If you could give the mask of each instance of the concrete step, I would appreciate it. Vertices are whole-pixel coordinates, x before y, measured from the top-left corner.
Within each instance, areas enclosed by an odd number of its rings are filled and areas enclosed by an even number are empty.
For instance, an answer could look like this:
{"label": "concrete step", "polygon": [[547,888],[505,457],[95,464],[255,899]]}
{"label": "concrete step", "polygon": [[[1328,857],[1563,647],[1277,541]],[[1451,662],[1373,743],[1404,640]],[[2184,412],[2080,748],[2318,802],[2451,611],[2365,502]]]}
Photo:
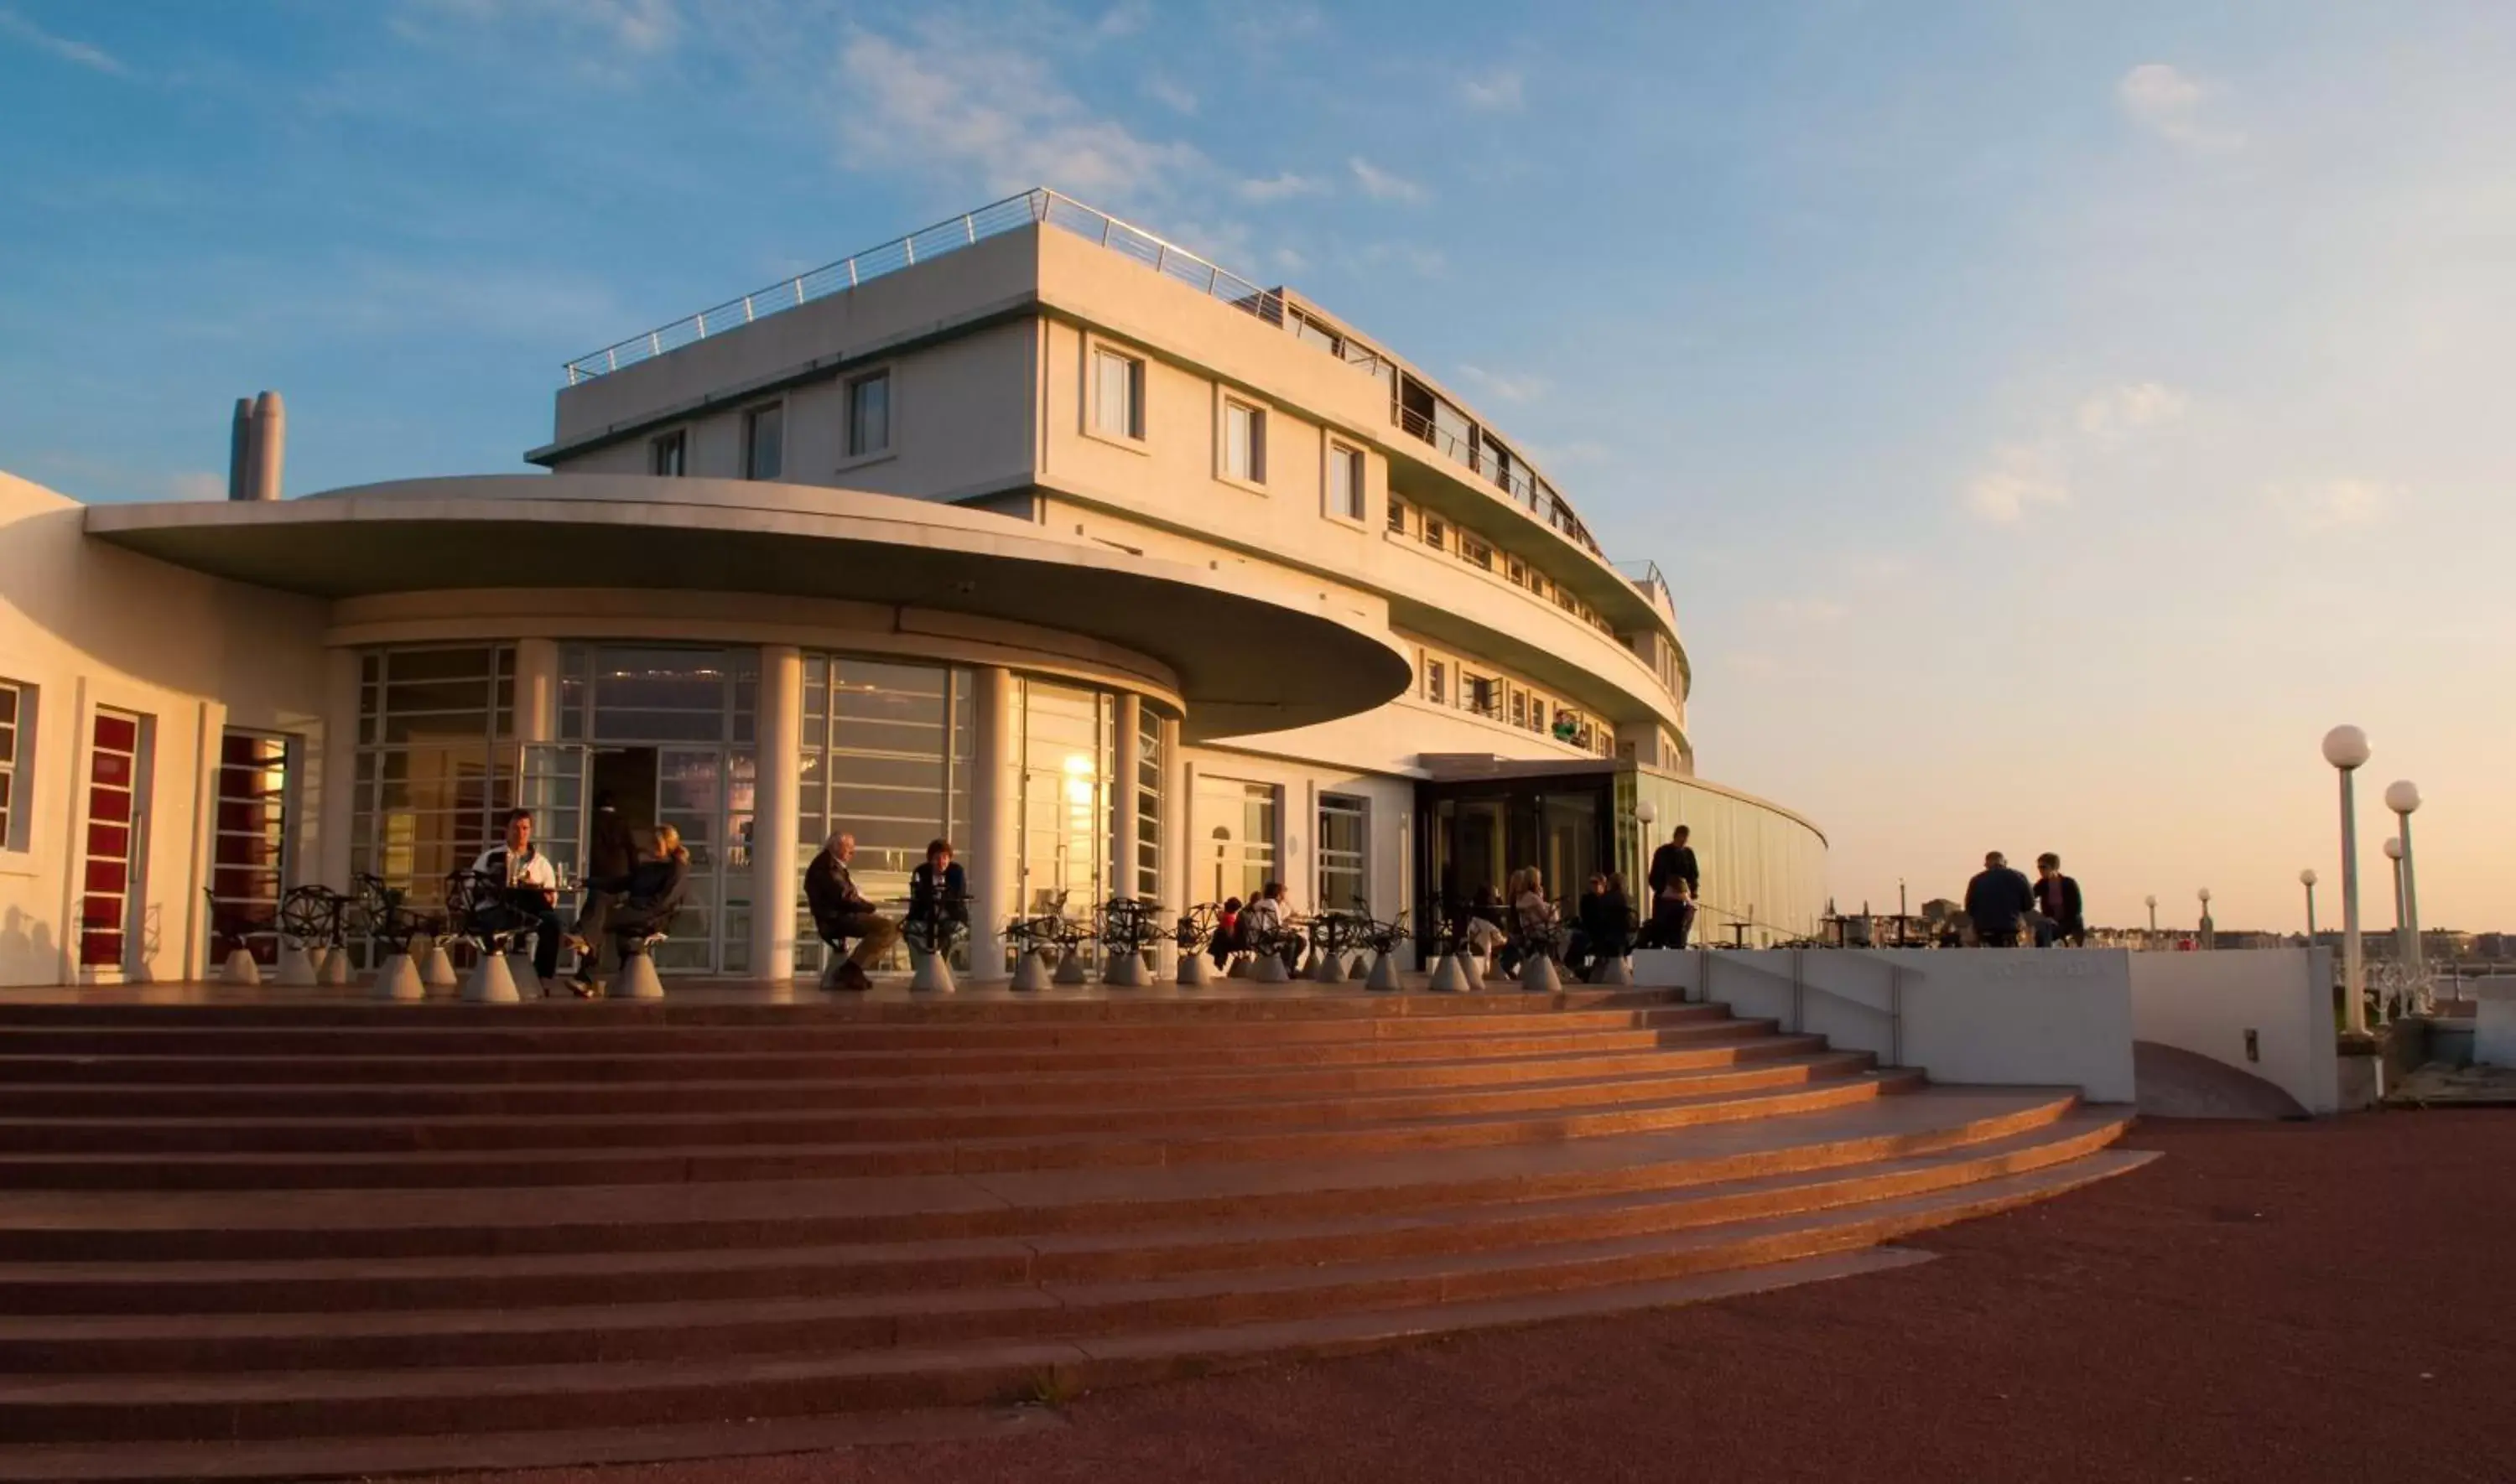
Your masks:
{"label": "concrete step", "polygon": [[1824,1037],[1774,1035],[1756,1023],[1739,1022],[1736,1034],[1686,1038],[1649,1050],[1318,1065],[1306,1059],[1214,1068],[1204,1060],[1148,1070],[1128,1068],[1035,1072],[1020,1078],[953,1071],[920,1075],[654,1081],[630,1084],[566,1081],[515,1083],[351,1082],[337,1080],[322,1063],[307,1064],[309,1082],[272,1084],[79,1082],[0,1086],[0,1118],[105,1119],[498,1116],[928,1107],[1173,1101],[1514,1085],[1586,1076],[1607,1077],[1730,1066],[1822,1051]]}
{"label": "concrete step", "polygon": [[1540,1142],[1793,1113],[1859,1102],[1919,1087],[1920,1074],[1902,1070],[1829,1077],[1822,1081],[1621,1105],[1585,1104],[1523,1113],[1425,1116],[1345,1128],[1255,1132],[1161,1130],[818,1144],[658,1144],[617,1149],[542,1149],[384,1153],[189,1153],[176,1160],[157,1152],[0,1153],[0,1187],[25,1190],[374,1188],[596,1184],[856,1176],[1309,1158],[1422,1149]]}
{"label": "concrete step", "polygon": [[[1845,1207],[1683,1231],[1508,1250],[1421,1256],[1315,1273],[1161,1280],[1080,1294],[1085,1305],[1122,1316],[1105,1333],[1049,1340],[978,1340],[830,1352],[532,1365],[366,1368],[80,1377],[46,1374],[0,1376],[0,1435],[17,1444],[444,1433],[688,1422],[999,1398],[1055,1370],[1090,1386],[1364,1349],[1423,1335],[1668,1302],[1658,1285],[1708,1273],[1839,1253],[2057,1193],[2136,1166],[2146,1156],[2107,1152],[2022,1173]],[[1199,1315],[1223,1322],[1186,1329]]]}
{"label": "concrete step", "polygon": [[2120,1110],[2083,1112],[2028,1134],[1900,1160],[1668,1189],[1291,1221],[1246,1220],[1137,1232],[933,1244],[380,1263],[202,1264],[186,1276],[258,1309],[133,1313],[124,1302],[143,1295],[105,1287],[103,1264],[64,1279],[104,1298],[99,1314],[0,1317],[0,1372],[217,1371],[533,1364],[916,1344],[954,1340],[1101,1333],[1161,1312],[1166,1323],[1220,1324],[1266,1293],[1277,1307],[1307,1302],[1327,1313],[1363,1300],[1362,1292],[1436,1257],[1525,1258],[1532,1285],[1556,1259],[1609,1243],[1927,1193],[2081,1159],[2112,1142],[2128,1119]]}
{"label": "concrete step", "polygon": [[[537,1283],[607,1254],[725,1255],[753,1249],[892,1244],[906,1251],[906,1265],[957,1262],[970,1239],[1015,1238],[1028,1245],[1217,1224],[1409,1216],[1475,1205],[1612,1196],[1857,1166],[2037,1134],[2080,1114],[2070,1092],[1928,1089],[1904,1096],[1772,1119],[1742,1120],[1566,1141],[1188,1166],[1136,1166],[877,1178],[574,1187],[562,1202],[535,1188],[227,1191],[0,1192],[0,1312],[170,1312],[245,1307],[323,1308],[357,1301],[367,1285],[476,1279],[504,1263]],[[443,1305],[477,1301],[421,1286],[409,1302]]]}
{"label": "concrete step", "polygon": [[1346,1127],[1413,1119],[1629,1104],[1811,1083],[1860,1073],[1875,1064],[1867,1052],[1821,1052],[1607,1077],[1588,1075],[1489,1087],[1412,1089],[1308,1094],[1264,1088],[1235,1090],[1223,1100],[1186,1102],[1116,1097],[1107,1102],[659,1113],[623,1111],[555,1114],[372,1115],[238,1118],[0,1118],[0,1160],[12,1154],[165,1155],[277,1153],[367,1154],[721,1146],[792,1146],[1078,1134],[1125,1134],[1157,1123],[1165,1132]]}

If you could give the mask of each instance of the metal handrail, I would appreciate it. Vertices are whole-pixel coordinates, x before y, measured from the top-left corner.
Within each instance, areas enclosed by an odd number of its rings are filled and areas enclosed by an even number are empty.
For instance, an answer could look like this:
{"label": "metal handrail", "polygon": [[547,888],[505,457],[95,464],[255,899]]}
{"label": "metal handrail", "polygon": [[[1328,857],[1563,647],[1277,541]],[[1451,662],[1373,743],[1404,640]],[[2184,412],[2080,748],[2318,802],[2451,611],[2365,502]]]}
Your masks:
{"label": "metal handrail", "polygon": [[1028,226],[1050,225],[1094,241],[1275,325],[1284,324],[1282,297],[1155,234],[1045,187],[1036,187],[964,213],[570,360],[565,366],[568,386],[592,380],[688,345],[985,240]]}

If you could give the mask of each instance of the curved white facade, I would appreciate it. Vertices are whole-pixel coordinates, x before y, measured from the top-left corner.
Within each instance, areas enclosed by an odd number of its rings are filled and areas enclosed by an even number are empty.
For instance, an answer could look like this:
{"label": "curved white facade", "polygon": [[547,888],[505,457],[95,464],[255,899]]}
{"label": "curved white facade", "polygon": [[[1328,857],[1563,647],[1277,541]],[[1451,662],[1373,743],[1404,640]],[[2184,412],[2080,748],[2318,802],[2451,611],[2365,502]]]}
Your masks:
{"label": "curved white facade", "polygon": [[[1647,850],[1632,805],[1695,826],[1709,924],[1744,920],[1748,942],[1812,931],[1824,904],[1823,836],[1794,814],[1690,777],[1685,657],[1665,587],[1627,579],[1601,557],[1568,500],[1459,399],[1291,294],[1222,298],[1172,260],[1137,262],[1046,217],[683,345],[563,390],[545,475],[412,481],[287,502],[79,509],[28,485],[0,485],[12,535],[0,563],[0,684],[21,699],[0,874],[0,982],[198,974],[217,892],[376,872],[421,892],[510,800],[534,807],[563,852],[594,786],[651,778],[655,818],[681,808],[714,849],[686,969],[778,975],[797,960],[792,914],[752,909],[785,895],[821,830],[864,826],[882,874],[930,833],[960,840],[985,916],[1134,891],[1179,905],[1282,878],[1300,907],[1365,899],[1384,917],[1506,865],[1542,864],[1566,895],[1590,869],[1636,869]],[[141,770],[146,858],[98,873],[85,811],[116,808],[88,771]],[[99,712],[141,719],[145,758],[97,753]],[[180,607],[181,642],[134,644]]]}

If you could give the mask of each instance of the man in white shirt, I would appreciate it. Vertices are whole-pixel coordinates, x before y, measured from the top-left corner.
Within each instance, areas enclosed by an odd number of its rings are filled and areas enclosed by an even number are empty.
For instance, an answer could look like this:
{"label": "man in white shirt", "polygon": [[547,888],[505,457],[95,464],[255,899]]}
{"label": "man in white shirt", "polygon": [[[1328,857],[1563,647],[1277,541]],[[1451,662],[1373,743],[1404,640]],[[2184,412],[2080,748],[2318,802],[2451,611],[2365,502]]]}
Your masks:
{"label": "man in white shirt", "polygon": [[529,811],[518,807],[507,815],[503,842],[483,852],[474,863],[473,871],[500,892],[500,900],[515,917],[528,924],[534,938],[534,969],[546,985],[555,977],[562,937],[556,907],[558,884],[555,868],[531,842],[532,822]]}

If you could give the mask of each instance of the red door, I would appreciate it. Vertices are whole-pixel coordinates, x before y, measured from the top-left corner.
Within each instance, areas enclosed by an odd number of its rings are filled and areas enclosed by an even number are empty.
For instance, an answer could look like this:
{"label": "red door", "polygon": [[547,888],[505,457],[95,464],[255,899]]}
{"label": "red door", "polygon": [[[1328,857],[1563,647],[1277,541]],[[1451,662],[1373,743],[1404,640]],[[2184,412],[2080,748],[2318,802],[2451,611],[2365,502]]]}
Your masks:
{"label": "red door", "polygon": [[135,928],[134,899],[144,824],[140,788],[143,719],[135,715],[100,709],[93,724],[89,790],[86,804],[86,862],[83,886],[79,962],[83,967],[119,969],[126,964],[129,933]]}

